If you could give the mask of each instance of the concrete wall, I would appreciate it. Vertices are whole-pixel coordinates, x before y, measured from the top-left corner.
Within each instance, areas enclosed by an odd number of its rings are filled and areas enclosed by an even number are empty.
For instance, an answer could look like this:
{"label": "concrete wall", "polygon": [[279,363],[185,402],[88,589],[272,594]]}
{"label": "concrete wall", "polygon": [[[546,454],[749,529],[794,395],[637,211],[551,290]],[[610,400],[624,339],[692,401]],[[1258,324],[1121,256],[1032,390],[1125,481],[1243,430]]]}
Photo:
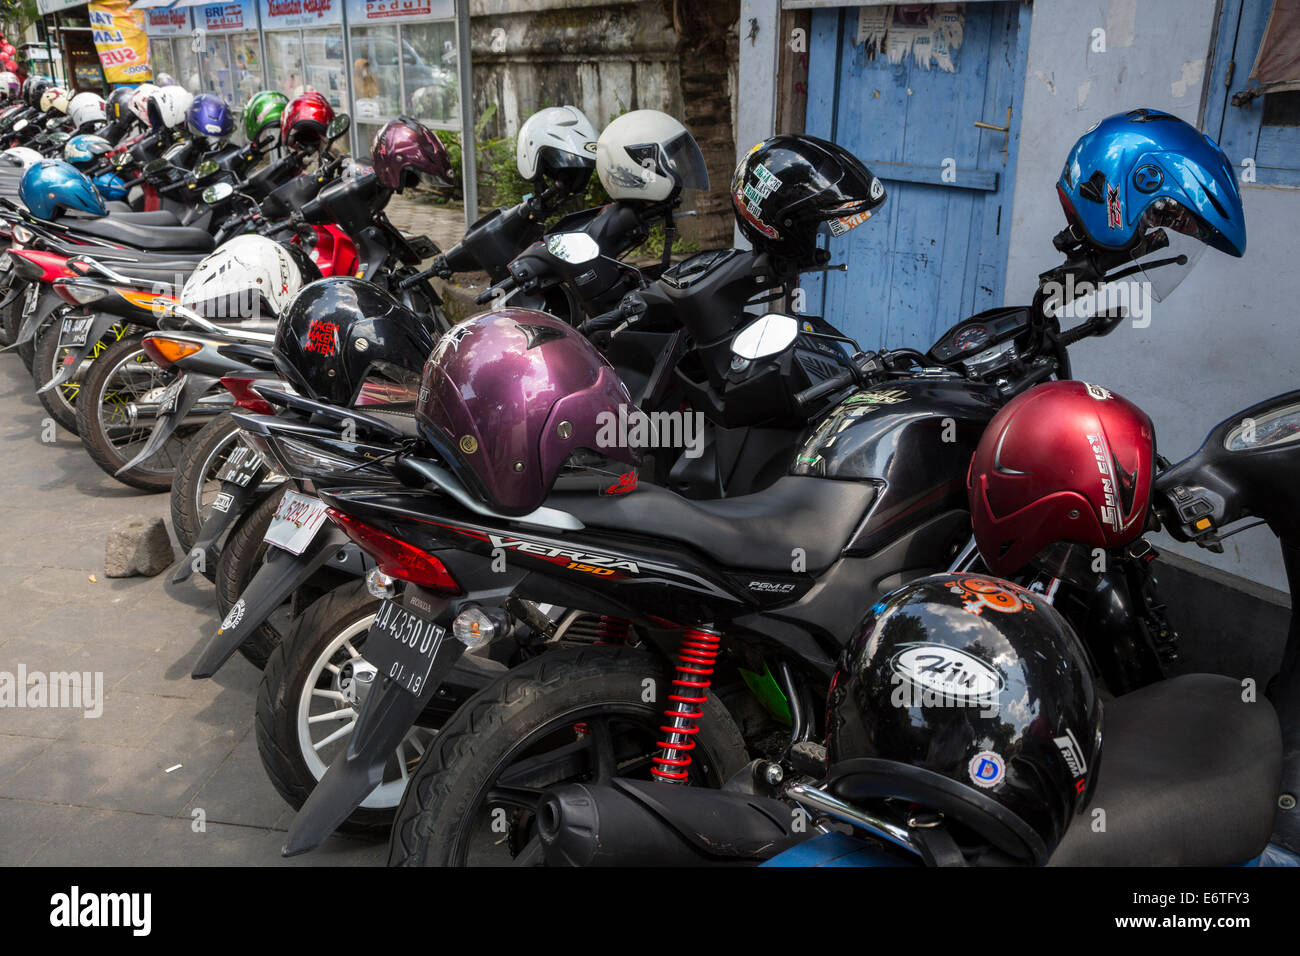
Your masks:
{"label": "concrete wall", "polygon": [[[1248,250],[1243,260],[1207,250],[1190,275],[1164,303],[1154,303],[1149,328],[1120,327],[1107,338],[1082,342],[1073,349],[1076,377],[1109,386],[1147,410],[1156,425],[1160,452],[1174,461],[1194,451],[1212,425],[1258,400],[1300,386],[1300,351],[1295,344],[1295,298],[1290,277],[1295,274],[1300,190],[1244,184],[1242,190],[1248,226]],[[1006,284],[1008,302],[1029,301],[1038,273],[1058,262],[1050,238],[1065,224],[1053,189],[1069,146],[1088,126],[1112,113],[1141,106],[1163,109],[1197,125],[1216,14],[1215,0],[1116,0],[1082,3],[1065,0],[1035,0],[1033,12]],[[1262,527],[1229,539],[1222,557],[1161,537],[1155,541],[1205,563],[1273,587],[1286,588],[1277,541]],[[1107,30],[1107,53],[1090,52],[1091,30],[1096,26]]]}

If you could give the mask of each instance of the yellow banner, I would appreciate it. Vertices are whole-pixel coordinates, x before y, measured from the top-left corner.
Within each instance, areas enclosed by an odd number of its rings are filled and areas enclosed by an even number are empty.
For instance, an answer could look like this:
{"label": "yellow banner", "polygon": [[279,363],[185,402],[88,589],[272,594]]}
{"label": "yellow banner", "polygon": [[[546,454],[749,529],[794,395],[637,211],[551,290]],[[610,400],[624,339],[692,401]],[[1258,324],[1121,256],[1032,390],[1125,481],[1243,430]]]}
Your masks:
{"label": "yellow banner", "polygon": [[87,4],[95,45],[107,82],[111,84],[150,82],[152,76],[143,12],[128,10],[130,0],[102,0]]}

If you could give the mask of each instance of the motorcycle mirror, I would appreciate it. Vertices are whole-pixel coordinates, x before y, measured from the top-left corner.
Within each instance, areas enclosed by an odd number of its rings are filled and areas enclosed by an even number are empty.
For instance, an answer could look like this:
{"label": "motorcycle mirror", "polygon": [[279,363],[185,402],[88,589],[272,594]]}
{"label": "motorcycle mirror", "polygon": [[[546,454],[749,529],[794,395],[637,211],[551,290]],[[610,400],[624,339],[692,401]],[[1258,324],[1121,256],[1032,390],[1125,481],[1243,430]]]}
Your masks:
{"label": "motorcycle mirror", "polygon": [[345,113],[339,113],[332,119],[327,128],[327,138],[332,142],[340,138],[349,131],[351,124],[351,120],[349,115]]}
{"label": "motorcycle mirror", "polygon": [[601,255],[600,247],[592,237],[585,233],[557,233],[547,237],[546,243],[548,252],[559,260],[576,265],[592,261]]}
{"label": "motorcycle mirror", "polygon": [[51,135],[51,141],[57,144],[62,144],[67,142],[71,138],[70,134],[63,132],[56,132]]}
{"label": "motorcycle mirror", "polygon": [[165,158],[158,158],[151,161],[144,166],[143,171],[145,174],[152,175],[162,172],[170,166],[170,162]]}
{"label": "motorcycle mirror", "polygon": [[755,320],[744,328],[734,337],[731,347],[733,354],[743,359],[754,360],[775,356],[790,348],[798,337],[799,325],[797,320],[789,316],[776,313],[770,313]]}
{"label": "motorcycle mirror", "polygon": [[201,180],[216,174],[220,169],[219,164],[214,160],[205,160],[196,166],[194,173],[196,179]]}
{"label": "motorcycle mirror", "polygon": [[228,183],[219,183],[205,188],[202,194],[203,201],[208,204],[214,204],[230,197],[234,191],[234,187]]}

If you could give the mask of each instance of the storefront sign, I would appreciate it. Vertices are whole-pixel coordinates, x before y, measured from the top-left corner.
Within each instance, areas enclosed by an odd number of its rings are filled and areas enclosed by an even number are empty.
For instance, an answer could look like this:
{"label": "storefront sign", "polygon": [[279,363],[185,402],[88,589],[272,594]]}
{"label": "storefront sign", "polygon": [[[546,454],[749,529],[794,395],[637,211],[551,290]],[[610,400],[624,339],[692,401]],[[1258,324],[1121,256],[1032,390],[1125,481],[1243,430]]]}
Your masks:
{"label": "storefront sign", "polygon": [[349,23],[353,25],[370,22],[389,22],[413,19],[450,19],[454,17],[454,0],[347,0]]}
{"label": "storefront sign", "polygon": [[93,31],[93,41],[107,82],[112,84],[145,82],[152,79],[144,18],[141,12],[128,10],[129,0],[103,0],[88,4],[89,21]]}
{"label": "storefront sign", "polygon": [[260,7],[263,29],[268,30],[287,28],[334,26],[342,23],[342,14],[343,0],[260,0]]}
{"label": "storefront sign", "polygon": [[152,8],[145,11],[146,33],[151,36],[174,36],[183,35],[189,31],[190,25],[189,9],[174,9]]}
{"label": "storefront sign", "polygon": [[205,31],[224,32],[255,30],[257,26],[255,11],[250,0],[244,2],[214,3],[197,8],[197,19]]}

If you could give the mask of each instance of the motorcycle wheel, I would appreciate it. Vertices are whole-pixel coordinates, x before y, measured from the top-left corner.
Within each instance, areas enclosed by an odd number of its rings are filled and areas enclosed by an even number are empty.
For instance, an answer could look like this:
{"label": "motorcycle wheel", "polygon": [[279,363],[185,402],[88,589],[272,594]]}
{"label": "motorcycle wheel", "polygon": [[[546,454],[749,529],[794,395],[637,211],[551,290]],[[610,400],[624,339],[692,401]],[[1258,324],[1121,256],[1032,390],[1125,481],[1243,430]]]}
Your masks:
{"label": "motorcycle wheel", "polygon": [[[671,678],[669,661],[645,651],[620,646],[555,650],[517,667],[467,700],[434,739],[402,799],[390,838],[389,866],[541,865],[541,848],[535,832],[534,808],[547,787],[568,781],[603,782],[614,776],[649,778]],[[719,787],[749,760],[741,733],[726,708],[710,693],[705,704],[690,768],[692,784]],[[508,793],[493,789],[505,774],[526,760],[539,785],[530,787],[526,779],[511,779]],[[510,811],[506,841],[494,827],[501,808]],[[657,703],[643,701],[648,679],[655,682]],[[583,759],[576,759],[573,745],[582,743]]]}
{"label": "motorcycle wheel", "polygon": [[[220,483],[215,480],[231,451],[238,446],[240,429],[228,411],[212,419],[189,440],[172,481],[170,507],[173,527],[182,550],[190,551],[211,511],[212,503],[220,490]],[[208,564],[203,573],[210,581],[215,579],[215,570]]]}
{"label": "motorcycle wheel", "polygon": [[[224,619],[261,565],[267,547],[263,539],[285,489],[277,489],[241,518],[230,532],[216,565],[215,591],[220,618]],[[272,653],[281,642],[287,611],[283,610],[273,613],[239,648],[240,654],[260,669],[264,669]]]}
{"label": "motorcycle wheel", "polygon": [[[255,729],[259,755],[272,785],[295,810],[299,810],[336,755],[346,748],[362,704],[347,699],[344,682],[364,660],[361,654],[369,627],[381,603],[368,593],[363,582],[358,581],[339,588],[316,600],[297,620],[270,657],[257,696]],[[388,763],[383,781],[339,828],[344,832],[373,834],[388,832],[413,766],[426,750],[437,729],[432,727],[413,727]]]}
{"label": "motorcycle wheel", "polygon": [[149,436],[152,423],[132,424],[129,414],[131,403],[165,386],[173,376],[157,366],[142,349],[143,332],[125,337],[108,348],[92,363],[80,390],[75,404],[77,433],[91,458],[107,473],[123,483],[147,491],[169,491],[176,465],[182,453],[185,439],[178,433],[172,435],[153,457],[120,475],[115,473],[133,457]]}
{"label": "motorcycle wheel", "polygon": [[[41,393],[37,396],[46,410],[57,423],[73,433],[77,433],[75,402],[90,363],[127,334],[127,326],[117,325],[99,342],[94,346],[83,362],[78,374],[57,388]],[[32,374],[35,388],[39,390],[57,374],[69,350],[59,347],[61,323],[53,322],[39,333],[36,343]]]}

